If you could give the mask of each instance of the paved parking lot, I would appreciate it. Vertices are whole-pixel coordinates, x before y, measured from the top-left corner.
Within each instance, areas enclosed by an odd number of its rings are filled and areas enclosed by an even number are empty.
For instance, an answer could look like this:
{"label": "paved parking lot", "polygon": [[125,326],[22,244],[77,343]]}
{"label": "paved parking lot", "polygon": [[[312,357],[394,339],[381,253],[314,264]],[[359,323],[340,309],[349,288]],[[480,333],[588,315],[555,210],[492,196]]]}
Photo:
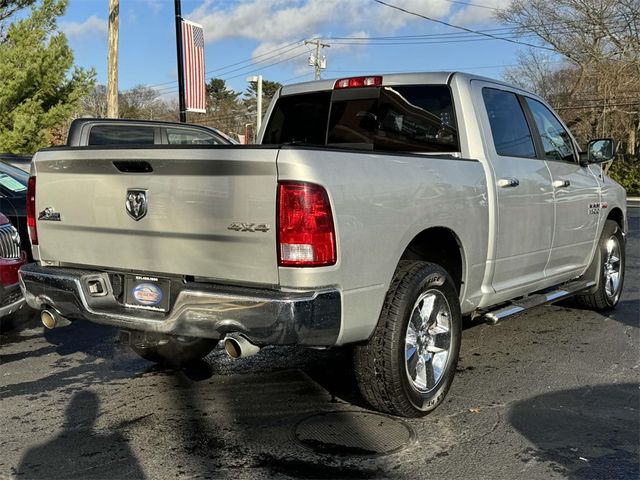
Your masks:
{"label": "paved parking lot", "polygon": [[[458,373],[445,404],[428,418],[407,421],[363,416],[367,411],[353,390],[347,352],[308,351],[294,348],[265,348],[255,357],[231,362],[219,349],[198,365],[182,371],[163,370],[139,358],[117,343],[117,330],[82,322],[46,333],[34,321],[23,330],[2,336],[0,376],[0,411],[2,416],[0,478],[234,478],[534,478],[635,478],[639,477],[640,405],[640,274],[640,209],[634,207],[630,224],[625,291],[618,309],[608,316],[574,308],[571,304],[543,307],[495,326],[471,324],[465,329]],[[401,449],[385,455],[374,455],[371,448],[390,446],[397,439],[394,432],[408,432]],[[310,424],[314,432],[336,437],[336,447],[306,438]],[[345,412],[338,426],[317,416],[329,412]]]}

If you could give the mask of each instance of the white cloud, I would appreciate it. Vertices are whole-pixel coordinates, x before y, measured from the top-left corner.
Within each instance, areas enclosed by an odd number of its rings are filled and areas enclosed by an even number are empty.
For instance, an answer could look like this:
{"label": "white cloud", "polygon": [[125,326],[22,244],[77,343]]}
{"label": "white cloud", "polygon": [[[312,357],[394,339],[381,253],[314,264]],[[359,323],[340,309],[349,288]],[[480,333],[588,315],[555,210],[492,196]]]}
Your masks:
{"label": "white cloud", "polygon": [[450,23],[464,26],[495,22],[495,18],[496,10],[508,8],[512,0],[483,0],[482,3],[476,4],[486,8],[470,5],[459,10],[450,18]]}
{"label": "white cloud", "polygon": [[[252,53],[253,61],[267,64],[291,58],[294,74],[299,75],[312,68],[308,66],[309,47],[294,44],[305,39],[335,37],[371,37],[395,34],[405,27],[414,26],[416,33],[426,34],[443,31],[443,27],[418,16],[367,0],[238,0],[231,2],[222,2],[218,0],[203,0],[201,5],[189,13],[184,14],[185,18],[203,25],[206,43],[210,44],[221,40],[238,38],[256,41],[258,45]],[[494,23],[495,9],[507,8],[512,0],[474,0],[487,9],[470,5],[466,6],[446,0],[388,0],[390,4],[414,13],[457,25],[473,25]],[[323,52],[335,64],[336,56],[364,55],[369,42],[348,44],[327,40],[332,46]]]}
{"label": "white cloud", "polygon": [[60,28],[69,38],[79,38],[92,35],[96,35],[107,36],[108,24],[107,20],[99,18],[94,15],[85,20],[84,22],[60,22]]}
{"label": "white cloud", "polygon": [[[431,25],[425,20],[368,0],[241,0],[228,4],[212,0],[206,0],[197,8],[183,17],[203,25],[206,43],[212,43],[227,38],[241,38],[254,40],[259,43],[252,55],[255,61],[269,63],[299,55],[293,60],[296,65],[296,72],[308,67],[304,47],[285,46],[294,42],[319,37],[339,36],[344,37],[366,37],[378,34],[390,34],[410,24],[424,23],[426,33]],[[443,18],[450,14],[453,4],[444,0],[391,0],[392,4],[407,10],[436,18]],[[334,59],[336,54],[356,54],[368,43],[363,41],[361,45],[345,45],[333,44],[324,54]]]}
{"label": "white cloud", "polygon": [[[396,30],[410,23],[423,20],[419,18],[367,0],[243,0],[229,8],[218,7],[219,3],[208,0],[185,17],[204,26],[207,44],[225,38],[244,38],[253,39],[263,43],[284,43],[303,38],[311,38],[312,33],[329,29],[347,31],[362,29],[378,32],[387,32]],[[393,5],[430,16],[441,17],[448,14],[452,4],[443,0],[394,0]]]}
{"label": "white cloud", "polygon": [[[427,20],[383,5],[378,4],[378,8],[373,19],[372,19],[378,31],[385,32],[391,32],[401,28],[410,23],[421,22],[426,25]],[[450,13],[453,4],[444,0],[432,0],[428,1],[422,0],[393,0],[388,2],[390,4],[418,14],[438,19],[445,17]],[[364,24],[371,24],[368,19]],[[366,2],[370,5],[372,2]]]}
{"label": "white cloud", "polygon": [[[146,3],[148,7],[153,13],[154,15],[159,13],[163,8],[167,6],[166,3],[168,2],[163,2],[163,0],[146,0]],[[171,9],[174,5],[170,5]]]}

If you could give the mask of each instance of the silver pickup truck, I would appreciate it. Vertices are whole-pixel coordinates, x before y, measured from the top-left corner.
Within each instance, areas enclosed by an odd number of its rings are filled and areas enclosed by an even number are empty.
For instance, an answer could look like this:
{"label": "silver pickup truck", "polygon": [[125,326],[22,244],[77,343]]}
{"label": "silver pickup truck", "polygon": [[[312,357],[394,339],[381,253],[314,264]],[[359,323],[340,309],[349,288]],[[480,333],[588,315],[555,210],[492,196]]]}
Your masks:
{"label": "silver pickup truck", "polygon": [[51,328],[80,318],[121,328],[133,349],[148,360],[178,364],[204,357],[221,340],[231,357],[250,355],[266,345],[297,345],[326,348],[353,344],[356,379],[363,397],[376,409],[403,416],[423,416],[441,403],[453,379],[460,346],[462,316],[483,316],[492,323],[535,306],[575,295],[588,308],[603,310],[616,306],[623,286],[626,220],[625,191],[604,174],[600,164],[614,157],[612,140],[593,140],[583,154],[564,124],[541,98],[501,82],[460,73],[426,73],[361,77],[311,82],[283,87],[271,103],[258,146],[166,146],[61,148],[38,151],[33,162],[28,195],[29,226],[35,262],[20,269],[21,283],[29,306],[41,310],[43,323]]}

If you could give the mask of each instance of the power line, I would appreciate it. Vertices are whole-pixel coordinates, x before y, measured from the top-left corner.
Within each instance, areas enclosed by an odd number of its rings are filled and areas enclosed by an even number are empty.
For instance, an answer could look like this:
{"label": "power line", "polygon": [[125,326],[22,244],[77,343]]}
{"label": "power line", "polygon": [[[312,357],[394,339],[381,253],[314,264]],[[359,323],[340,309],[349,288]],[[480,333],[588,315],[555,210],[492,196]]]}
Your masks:
{"label": "power line", "polygon": [[[383,40],[406,39],[433,38],[445,38],[453,36],[467,36],[471,34],[468,32],[444,32],[442,33],[412,35],[401,35],[379,36],[350,36],[346,37],[328,36],[319,37],[324,40]],[[490,33],[502,33],[506,34],[511,33],[515,33],[519,29],[512,27],[501,27],[492,29],[480,30],[481,32]]]}
{"label": "power line", "polygon": [[[218,77],[224,80],[228,79],[230,77],[225,78],[224,76],[235,72],[245,70],[277,58],[303,46],[301,45],[296,45],[296,46],[285,51],[268,57],[260,61],[256,62],[224,72],[224,73]],[[173,82],[166,82],[172,85],[158,89],[161,94],[168,93],[175,90],[175,81]],[[236,78],[240,76],[260,70],[261,69],[252,69],[239,74],[230,78]],[[269,68],[270,66],[283,62],[270,63],[260,68]],[[295,58],[302,55],[307,54],[306,49],[305,51],[291,58]],[[153,85],[149,87],[153,89]],[[222,70],[223,68],[217,69]]]}
{"label": "power line", "polygon": [[640,106],[640,102],[634,101],[635,102],[619,103],[606,103],[587,105],[579,105],[569,106],[569,105],[554,107],[555,110],[560,110],[583,109],[602,108],[607,107],[630,106]]}
{"label": "power line", "polygon": [[[451,71],[453,72],[471,70],[479,70],[488,69],[505,68],[518,66],[520,64],[502,64],[498,65],[478,66],[471,66],[447,68],[434,68],[433,71]],[[381,70],[383,71],[376,70],[375,73],[384,74],[416,73],[417,69],[410,69],[406,70]],[[327,73],[373,73],[370,69],[368,70],[327,70]],[[544,64],[562,64],[562,61],[549,61]]]}
{"label": "power line", "polygon": [[[263,57],[268,56],[274,53],[285,49],[294,45],[299,44],[293,48],[281,53],[277,55],[273,55],[273,57],[285,54],[289,51],[293,50],[302,44],[303,40],[297,40],[287,44],[275,49],[266,52],[248,59],[243,60],[235,63],[213,69],[205,72],[205,74],[209,74],[230,68],[244,63],[248,63],[247,67],[248,67],[256,63],[255,60]],[[170,81],[149,85],[150,88],[166,85],[175,84],[177,80]]]}
{"label": "power line", "polygon": [[259,55],[253,57],[249,59],[232,64],[208,71],[205,73],[213,73],[217,71],[224,70],[231,67],[245,63],[253,63],[255,60],[279,51],[285,49],[294,45],[298,45],[302,44],[303,40],[301,39],[287,44],[275,49],[271,50]]}
{"label": "power line", "polygon": [[555,52],[555,50],[551,48],[539,45],[532,44],[511,39],[501,37],[487,33],[482,32],[451,24],[442,20],[435,19],[431,17],[414,12],[408,10],[385,2],[381,0],[372,0],[375,2],[393,9],[437,23],[442,24],[449,27],[454,28],[484,36],[499,40],[501,40],[516,44],[528,46],[534,48],[542,49]]}
{"label": "power line", "polygon": [[499,8],[476,4],[469,2],[465,2],[454,0],[443,0],[449,3],[463,5],[468,7],[470,6],[471,7],[487,9],[495,11],[502,11],[504,10]]}
{"label": "power line", "polygon": [[225,80],[231,80],[242,76],[247,74],[252,73],[259,71],[263,69],[267,69],[279,64],[292,60],[299,57],[303,55],[307,55],[309,51],[305,51],[285,59],[263,66],[259,68],[255,69],[230,77],[222,78]]}
{"label": "power line", "polygon": [[[437,45],[461,43],[502,40],[509,41],[509,38],[522,38],[520,37],[507,37],[503,38],[471,38],[451,40],[445,40],[447,41],[440,40],[418,41],[408,42],[410,41],[394,42],[379,42],[370,44],[373,46],[387,46],[410,45]],[[333,42],[337,45],[363,45],[361,42]]]}
{"label": "power line", "polygon": [[283,84],[286,84],[291,81],[312,75],[314,75],[314,72],[308,72],[306,73],[292,77],[282,81]]}

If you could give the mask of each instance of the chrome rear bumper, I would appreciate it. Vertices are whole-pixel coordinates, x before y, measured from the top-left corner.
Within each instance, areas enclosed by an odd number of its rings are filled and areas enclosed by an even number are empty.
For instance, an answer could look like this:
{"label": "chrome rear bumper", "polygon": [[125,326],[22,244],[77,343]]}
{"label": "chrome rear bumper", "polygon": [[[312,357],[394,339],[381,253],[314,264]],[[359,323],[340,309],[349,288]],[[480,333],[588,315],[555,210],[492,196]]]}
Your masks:
{"label": "chrome rear bumper", "polygon": [[7,316],[22,308],[25,303],[25,299],[17,284],[15,284],[8,287],[1,287],[0,302],[0,318]]}
{"label": "chrome rear bumper", "polygon": [[[112,284],[113,274],[97,271],[56,267],[43,267],[33,263],[20,268],[20,282],[27,304],[35,309],[52,308],[65,317],[72,319],[87,319],[96,323],[116,326],[124,329],[154,332],[185,336],[219,339],[230,333],[241,333],[256,345],[284,345],[335,346],[340,330],[341,322],[341,296],[337,289],[325,289],[307,292],[284,292],[276,290],[258,289],[191,282],[183,282],[180,278],[172,281],[172,304],[168,313],[128,308],[124,306]],[[102,278],[107,288],[106,294],[99,296],[90,295],[87,281]]]}

